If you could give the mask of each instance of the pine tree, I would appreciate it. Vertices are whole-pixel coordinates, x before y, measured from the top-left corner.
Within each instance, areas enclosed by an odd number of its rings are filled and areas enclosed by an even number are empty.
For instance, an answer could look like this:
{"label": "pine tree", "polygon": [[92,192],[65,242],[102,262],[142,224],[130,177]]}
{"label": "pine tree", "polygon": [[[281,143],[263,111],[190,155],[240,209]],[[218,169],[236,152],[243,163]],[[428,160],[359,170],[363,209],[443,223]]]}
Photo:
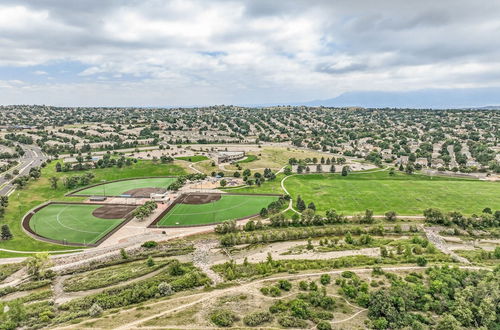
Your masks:
{"label": "pine tree", "polygon": [[304,201],[302,200],[300,196],[299,196],[297,200],[297,209],[301,212],[305,210],[306,209],[306,205]]}
{"label": "pine tree", "polygon": [[307,208],[312,209],[310,210],[316,211],[316,207],[314,203],[312,202],[309,203]]}
{"label": "pine tree", "polygon": [[348,167],[346,166],[345,165],[342,169],[342,176],[347,176],[348,174]]}
{"label": "pine tree", "polygon": [[13,236],[8,225],[7,224],[3,224],[1,228],[1,239],[4,240],[8,240],[12,238]]}

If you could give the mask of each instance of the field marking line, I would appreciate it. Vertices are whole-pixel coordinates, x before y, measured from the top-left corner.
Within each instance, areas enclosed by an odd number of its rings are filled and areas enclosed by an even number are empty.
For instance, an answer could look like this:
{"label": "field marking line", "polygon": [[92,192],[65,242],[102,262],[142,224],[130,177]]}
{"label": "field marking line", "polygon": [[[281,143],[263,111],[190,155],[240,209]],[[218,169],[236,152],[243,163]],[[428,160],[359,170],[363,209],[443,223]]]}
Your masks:
{"label": "field marking line", "polygon": [[56,219],[56,221],[63,227],[77,232],[93,234],[99,234],[99,232],[94,232],[90,231],[80,230],[73,228],[67,226],[60,222],[60,217],[61,213],[65,211],[70,205],[69,205],[65,207],[57,214]]}
{"label": "field marking line", "polygon": [[[118,225],[119,225],[119,223],[115,224],[114,221],[119,221],[119,220],[123,221],[125,219],[100,219],[96,217],[93,217],[99,220],[103,220],[108,221],[113,223],[104,230],[99,233],[96,232],[97,236],[92,239],[89,243],[93,244],[93,243],[97,242],[100,238],[104,236],[115,227]],[[78,221],[80,220],[76,219],[73,215],[70,215],[73,219]]]}

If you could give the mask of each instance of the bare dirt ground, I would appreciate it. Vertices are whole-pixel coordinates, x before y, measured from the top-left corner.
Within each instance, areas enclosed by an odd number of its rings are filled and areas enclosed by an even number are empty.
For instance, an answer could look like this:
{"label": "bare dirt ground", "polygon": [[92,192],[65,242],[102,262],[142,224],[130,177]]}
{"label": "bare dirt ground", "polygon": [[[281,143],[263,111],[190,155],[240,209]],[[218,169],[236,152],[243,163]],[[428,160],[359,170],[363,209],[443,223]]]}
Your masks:
{"label": "bare dirt ground", "polygon": [[107,219],[121,219],[123,218],[135,209],[137,207],[130,205],[131,206],[125,205],[106,205],[99,208],[95,209],[92,213],[93,216],[98,218]]}

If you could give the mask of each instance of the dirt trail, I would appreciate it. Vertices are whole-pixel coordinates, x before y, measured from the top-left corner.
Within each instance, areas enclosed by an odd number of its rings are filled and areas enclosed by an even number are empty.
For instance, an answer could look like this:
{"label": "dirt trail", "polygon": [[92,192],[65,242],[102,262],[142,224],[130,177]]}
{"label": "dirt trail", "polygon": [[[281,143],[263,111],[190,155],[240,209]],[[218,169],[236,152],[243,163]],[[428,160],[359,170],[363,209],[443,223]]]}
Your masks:
{"label": "dirt trail", "polygon": [[[320,272],[308,273],[270,277],[241,285],[203,294],[201,298],[186,304],[170,309],[166,310],[154,315],[142,318],[115,328],[116,330],[135,329],[143,328],[141,324],[154,319],[171,313],[180,311],[197,304],[222,295],[227,295],[228,293],[245,291],[252,287],[271,280],[290,279],[308,277],[320,276],[323,274],[340,274],[345,271],[351,271],[357,273],[362,273],[371,272],[373,268],[345,268],[347,269]],[[412,266],[402,266],[400,267],[381,267],[385,271],[417,270],[426,269],[426,267]],[[459,268],[464,269],[479,270],[483,269],[490,270],[490,269],[482,267],[466,266],[458,266]],[[351,319],[364,310],[361,310],[350,317],[346,319],[337,321],[340,323]],[[177,329],[182,329],[185,327],[180,326],[176,326]],[[131,312],[129,310],[117,313]],[[169,328],[167,325],[160,328]],[[149,306],[143,304],[143,308]],[[188,328],[192,329],[195,328],[191,326]],[[83,324],[79,324],[80,328]],[[200,295],[199,292],[196,296]]]}
{"label": "dirt trail", "polygon": [[165,268],[162,267],[152,272],[136,278],[131,279],[108,286],[101,288],[92,289],[84,291],[65,292],[63,286],[64,281],[72,275],[66,275],[58,277],[54,280],[54,285],[53,289],[54,293],[54,300],[56,304],[62,304],[73,299],[83,297],[90,295],[99,293],[105,290],[110,289],[117,287],[126,286],[133,283],[153,277],[160,273]]}

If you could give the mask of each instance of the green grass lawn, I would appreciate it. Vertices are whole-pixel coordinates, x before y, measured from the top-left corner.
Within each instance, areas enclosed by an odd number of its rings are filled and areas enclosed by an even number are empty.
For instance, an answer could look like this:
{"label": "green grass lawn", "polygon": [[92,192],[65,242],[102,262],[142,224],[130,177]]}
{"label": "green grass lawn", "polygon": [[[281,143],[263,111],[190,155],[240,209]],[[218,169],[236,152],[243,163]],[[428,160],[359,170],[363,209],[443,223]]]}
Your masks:
{"label": "green grass lawn", "polygon": [[180,160],[182,160],[192,162],[197,162],[205,160],[208,160],[209,158],[205,156],[201,155],[195,155],[193,156],[187,156],[175,157],[175,159]]}
{"label": "green grass lawn", "polygon": [[121,223],[124,219],[101,219],[93,216],[92,212],[103,205],[96,205],[50,204],[34,214],[30,221],[30,228],[39,235],[51,239],[73,243],[85,243],[90,244],[95,243]]}
{"label": "green grass lawn", "polygon": [[221,222],[226,220],[243,218],[251,215],[258,214],[262,208],[266,207],[273,201],[277,200],[277,196],[239,195],[222,195],[220,200],[212,203],[194,205],[192,204],[176,204],[173,209],[160,220],[158,226],[175,226],[205,224]]}
{"label": "green grass lawn", "polygon": [[165,176],[165,178],[147,178],[113,182],[106,183],[102,185],[91,187],[84,190],[79,191],[74,194],[78,195],[95,195],[116,196],[120,195],[130,190],[140,188],[166,188],[177,179]]}
{"label": "green grass lawn", "polygon": [[249,186],[247,185],[242,187],[232,188],[230,187],[221,189],[227,192],[239,193],[258,194],[264,193],[277,194],[283,194],[284,192],[281,187],[281,180],[286,176],[280,172],[274,180],[270,181],[266,181],[259,187],[255,185]]}
{"label": "green grass lawn", "polygon": [[486,206],[496,210],[500,209],[500,183],[444,177],[431,177],[417,174],[407,175],[399,172],[393,177],[386,171],[368,173],[352,173],[345,177],[338,174],[317,174],[293,176],[288,178],[285,182],[285,186],[295,200],[299,194],[307,203],[314,202],[318,211],[323,212],[329,209],[335,209],[348,215],[362,212],[366,209],[371,209],[376,214],[382,214],[389,210],[393,210],[402,215],[422,215],[424,209],[431,208],[438,208],[444,211],[458,211],[465,214],[480,213]]}
{"label": "green grass lawn", "polygon": [[235,162],[236,163],[247,163],[255,161],[259,159],[256,155],[248,154],[247,153],[246,158],[245,158],[239,161]]}
{"label": "green grass lawn", "polygon": [[[29,210],[48,200],[71,201],[81,201],[86,198],[80,197],[68,197],[63,196],[70,191],[63,186],[61,180],[65,177],[75,175],[81,175],[86,172],[91,172],[96,176],[91,183],[98,183],[102,180],[114,180],[124,178],[154,176],[183,175],[187,172],[177,164],[156,164],[151,161],[140,161],[131,165],[121,168],[117,168],[93,169],[88,171],[68,172],[56,172],[55,167],[56,161],[52,162],[42,169],[42,177],[36,181],[30,181],[27,187],[21,190],[16,190],[9,198],[9,204],[7,208],[3,219],[0,219],[0,224],[8,224],[14,236],[12,240],[0,240],[0,248],[24,251],[53,251],[71,249],[73,247],[62,246],[40,241],[33,238],[25,233],[21,227],[21,219]],[[49,179],[53,176],[60,178],[58,189],[51,189]],[[0,252],[0,258],[22,256],[28,256],[25,254],[15,254],[8,252]]]}

